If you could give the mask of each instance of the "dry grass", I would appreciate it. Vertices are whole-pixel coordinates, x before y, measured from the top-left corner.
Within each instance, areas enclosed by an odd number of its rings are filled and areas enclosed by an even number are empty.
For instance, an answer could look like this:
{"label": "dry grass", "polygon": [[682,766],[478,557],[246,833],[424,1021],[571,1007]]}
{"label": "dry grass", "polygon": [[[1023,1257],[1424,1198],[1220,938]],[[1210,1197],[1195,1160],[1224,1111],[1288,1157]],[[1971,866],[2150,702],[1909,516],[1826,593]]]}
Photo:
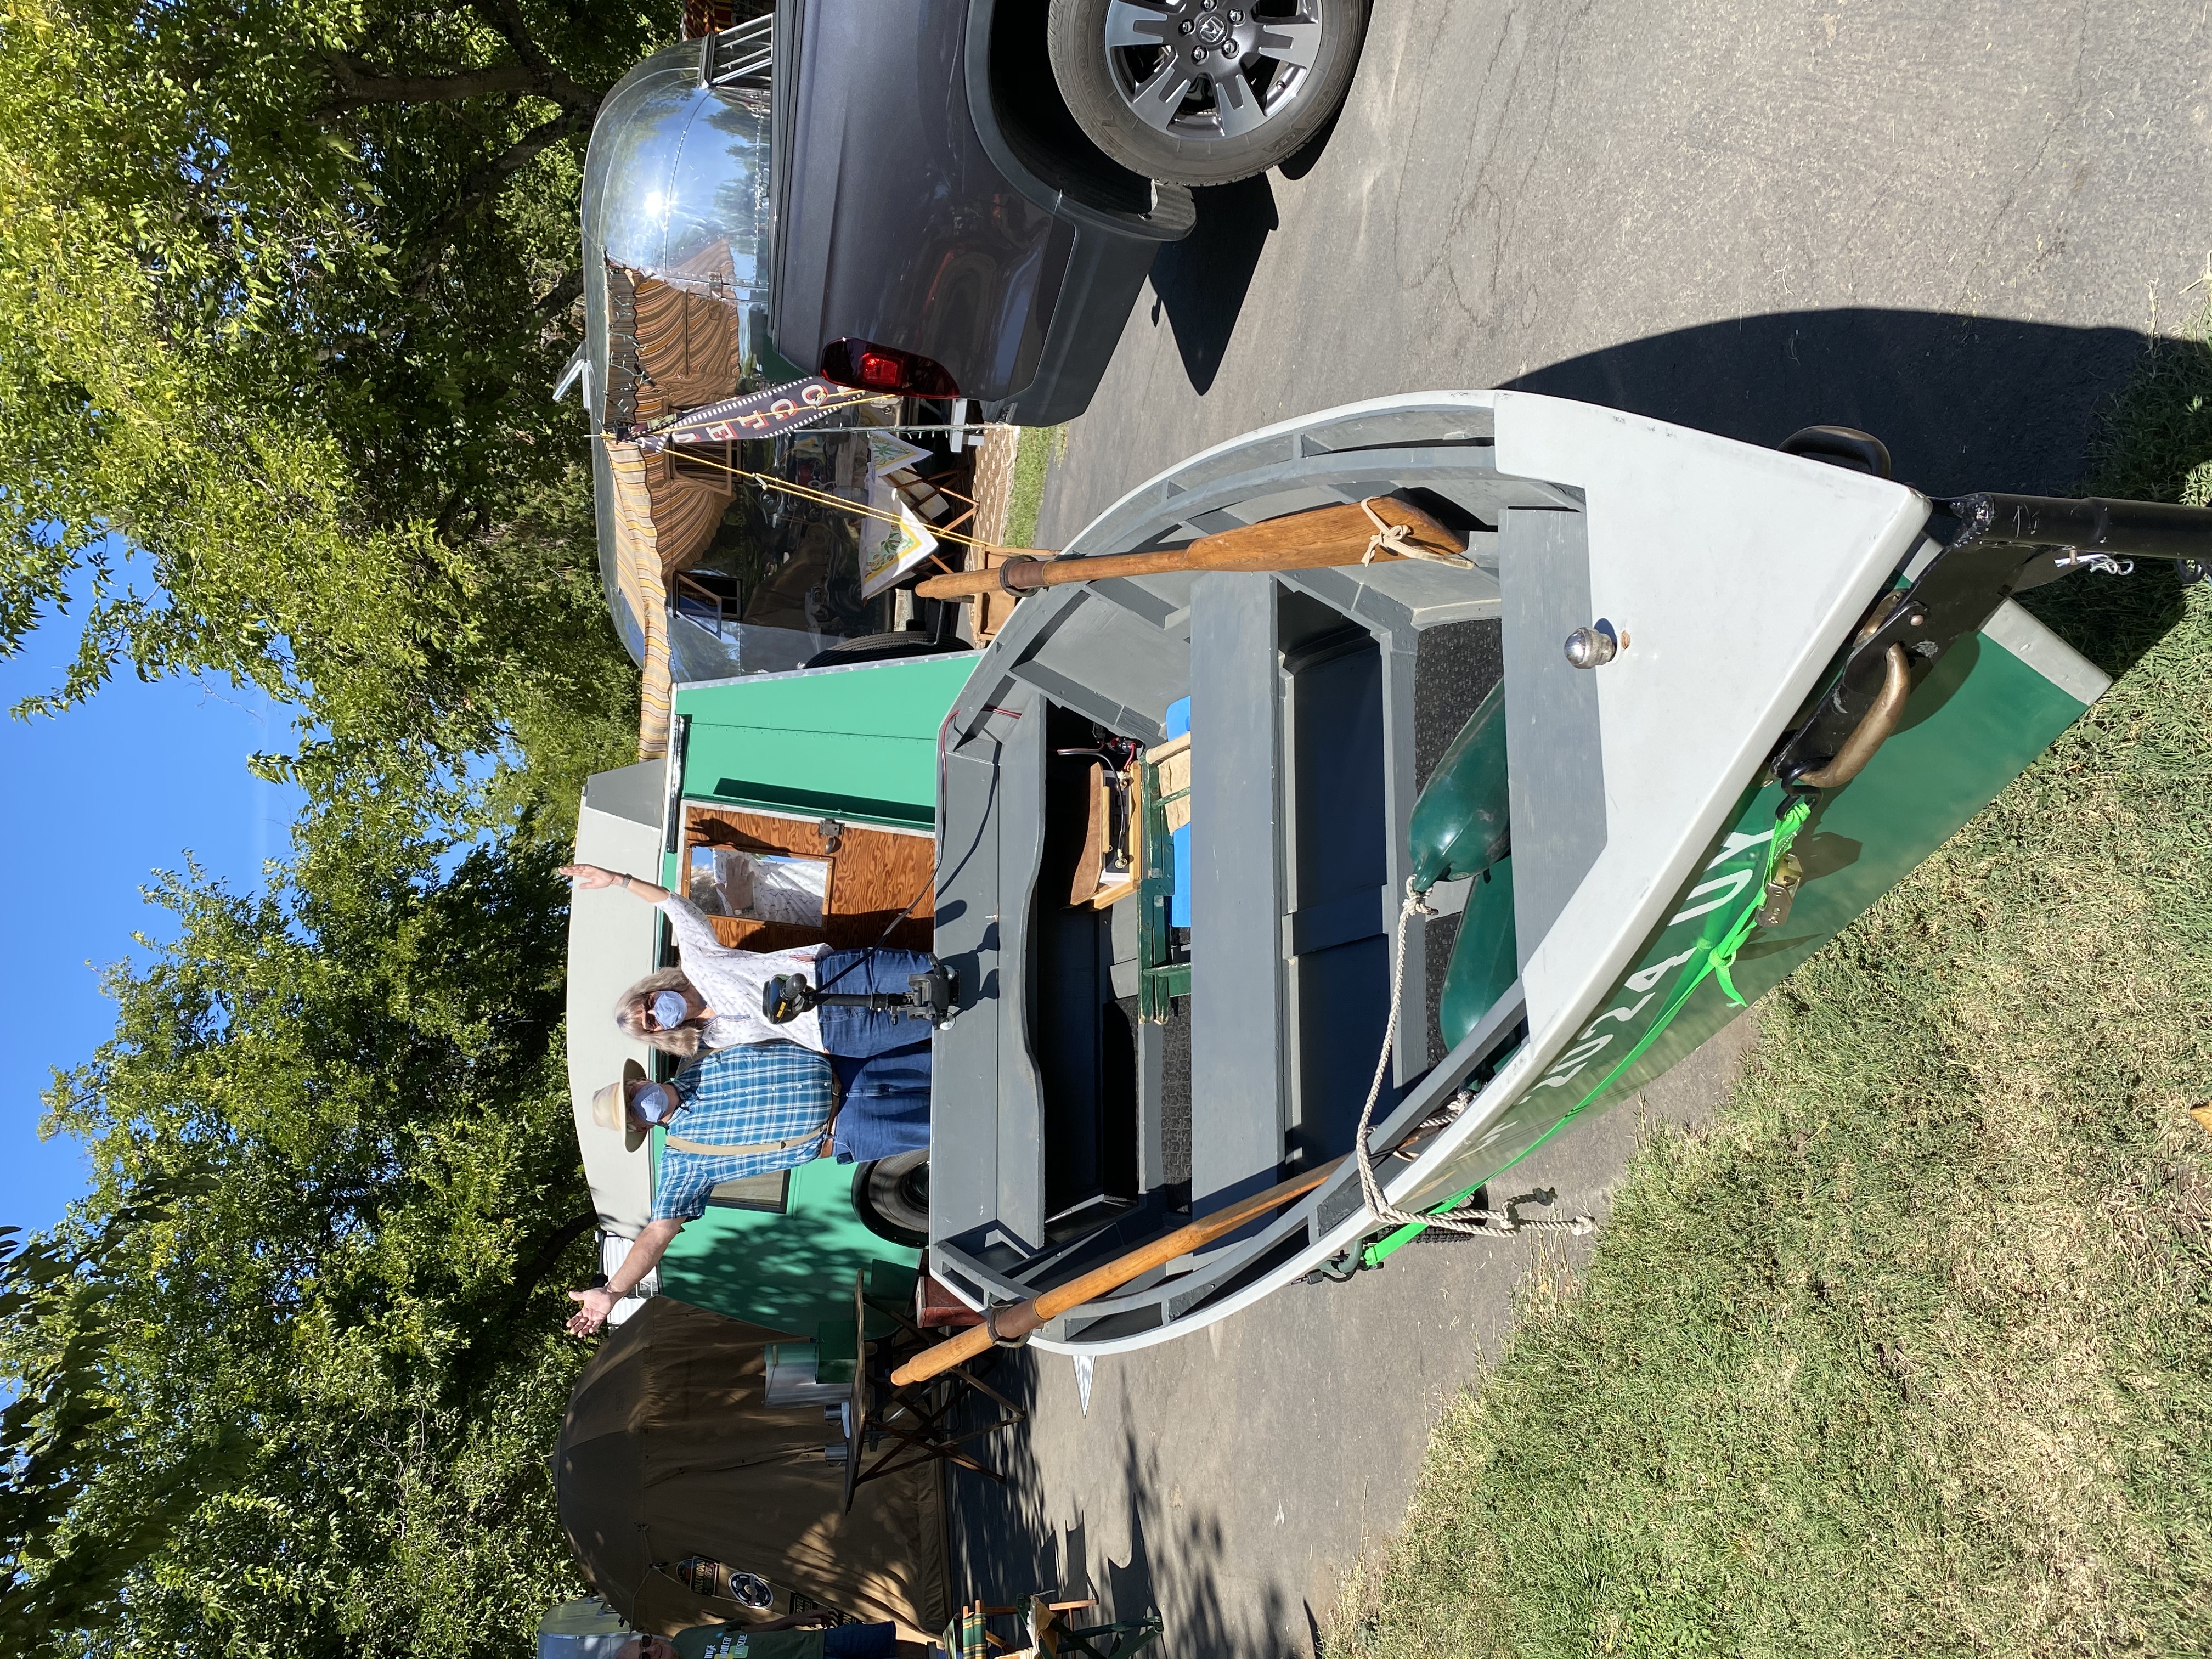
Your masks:
{"label": "dry grass", "polygon": [[1034,546],[1045,482],[1051,463],[1066,454],[1067,428],[1063,427],[1022,428],[1017,455],[1004,543],[1010,547]]}
{"label": "dry grass", "polygon": [[[1420,1654],[2191,1654],[2212,1651],[2212,871],[2206,811],[2212,752],[2212,595],[2194,589],[2177,623],[2172,585],[2144,576],[2055,596],[2043,609],[2108,663],[2141,654],[2108,696],[2003,797],[1765,1003],[1761,1041],[1729,1106],[1704,1134],[1656,1136],[1639,1157],[1586,1275],[1540,1277],[1500,1364],[1440,1427],[1404,1535],[1346,1590],[1329,1646],[1333,1659]],[[2212,474],[2211,358],[2180,347],[2150,364],[2094,483],[2172,496]]]}

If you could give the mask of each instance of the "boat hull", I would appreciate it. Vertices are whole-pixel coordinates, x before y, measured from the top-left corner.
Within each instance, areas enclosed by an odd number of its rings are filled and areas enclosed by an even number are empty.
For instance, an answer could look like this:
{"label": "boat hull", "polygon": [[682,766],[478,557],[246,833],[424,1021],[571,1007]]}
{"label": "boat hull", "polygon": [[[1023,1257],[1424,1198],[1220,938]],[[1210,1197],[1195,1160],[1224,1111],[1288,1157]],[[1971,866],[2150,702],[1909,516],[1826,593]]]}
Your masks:
{"label": "boat hull", "polygon": [[[1963,641],[1912,695],[1899,728],[1853,781],[1815,805],[1792,844],[1804,875],[1784,921],[1758,928],[1734,957],[1728,981],[1705,974],[1666,1022],[1668,986],[1697,970],[1744,905],[1760,896],[1771,839],[1790,798],[1778,784],[1755,787],[1663,925],[1644,945],[1569,1049],[1513,1097],[1473,1103],[1477,1127],[1410,1192],[1406,1207],[1428,1209],[1460,1203],[1577,1121],[1630,1100],[1718,1032],[1899,883],[2024,771],[2104,692],[2106,678],[2010,601],[1983,631]],[[1381,1260],[1419,1230],[1404,1228],[1369,1248],[1368,1260]]]}
{"label": "boat hull", "polygon": [[[1022,1299],[1347,1148],[1387,1023],[1397,905],[1420,863],[1409,842],[1439,686],[1465,691],[1429,752],[1437,757],[1494,684],[1507,687],[1516,981],[1446,1053],[1435,1040],[1444,925],[1412,918],[1407,995],[1370,1144],[1387,1148],[1443,1113],[1450,1121],[1379,1171],[1397,1208],[1449,1207],[1581,1120],[1619,1104],[1712,1034],[1755,998],[1891,888],[2020,773],[2103,689],[2097,672],[2012,605],[1937,661],[1873,762],[1794,830],[1804,878],[1786,923],[1734,940],[1760,900],[1783,791],[1762,777],[1776,744],[1832,679],[1874,601],[1936,552],[1927,500],[1894,484],[1607,411],[1510,393],[1443,393],[1384,399],[1291,422],[1211,450],[1134,491],[1079,537],[1071,554],[1139,551],[1334,501],[1408,491],[1465,525],[1473,571],[1402,565],[1077,584],[1023,601],[947,716],[939,762],[938,951],[961,975],[960,1017],[936,1038],[930,1270],[973,1305]],[[1084,729],[1159,744],[1170,703],[1191,697],[1194,863],[1182,1165],[1161,1103],[1176,1045],[1145,1021],[1131,1035],[1133,1170],[1116,1173],[1103,1084],[1126,955],[1117,923],[1068,906],[1053,861],[1056,756],[1082,750]],[[1241,1232],[1047,1322],[1040,1346],[1094,1353],[1142,1347],[1200,1328],[1313,1273],[1380,1259],[1404,1240],[1370,1212],[1349,1163],[1307,1198]],[[1620,658],[1587,672],[1564,661],[1559,641],[1609,611]]]}

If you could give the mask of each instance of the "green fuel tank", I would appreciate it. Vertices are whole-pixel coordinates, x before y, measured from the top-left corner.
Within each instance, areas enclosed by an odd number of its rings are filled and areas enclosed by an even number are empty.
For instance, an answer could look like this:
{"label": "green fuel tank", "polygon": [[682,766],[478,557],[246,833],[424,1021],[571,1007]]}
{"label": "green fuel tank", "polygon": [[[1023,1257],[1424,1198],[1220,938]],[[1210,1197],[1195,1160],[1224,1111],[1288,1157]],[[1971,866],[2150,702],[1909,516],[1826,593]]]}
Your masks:
{"label": "green fuel tank", "polygon": [[1449,747],[1418,798],[1411,815],[1408,837],[1414,887],[1423,893],[1436,884],[1475,877],[1507,854],[1509,844],[1506,727],[1502,680],[1483,700]]}
{"label": "green fuel tank", "polygon": [[1502,681],[1481,702],[1439,762],[1413,809],[1408,834],[1414,884],[1423,893],[1441,882],[1470,881],[1438,1004],[1438,1024],[1447,1047],[1455,1047],[1510,987],[1518,971],[1510,870],[1506,740]]}
{"label": "green fuel tank", "polygon": [[1439,997],[1437,1011],[1438,1028],[1448,1048],[1455,1048],[1511,987],[1518,973],[1510,856],[1499,859],[1472,880]]}

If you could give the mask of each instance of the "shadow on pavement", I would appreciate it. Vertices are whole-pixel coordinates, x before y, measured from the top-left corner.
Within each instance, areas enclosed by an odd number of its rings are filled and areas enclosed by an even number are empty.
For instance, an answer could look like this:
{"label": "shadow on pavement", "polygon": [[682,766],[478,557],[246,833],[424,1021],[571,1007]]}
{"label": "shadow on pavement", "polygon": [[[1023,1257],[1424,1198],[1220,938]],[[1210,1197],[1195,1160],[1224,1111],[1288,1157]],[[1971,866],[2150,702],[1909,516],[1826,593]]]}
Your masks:
{"label": "shadow on pavement", "polygon": [[[1279,1588],[1272,1585],[1258,1596],[1232,1593],[1221,1583],[1214,1565],[1223,1553],[1223,1528],[1217,1510],[1148,1451],[1124,1401],[1119,1425],[1096,1423],[1098,1434],[1119,1441],[1115,1476],[1089,1483],[1068,1516],[1070,1493],[1049,1504],[1040,1469],[1019,1428],[988,1437],[981,1457],[1006,1476],[1003,1484],[955,1468],[949,1487],[954,1600],[981,1598],[1008,1605],[1038,1589],[1060,1589],[1099,1598],[1102,1620],[1136,1621],[1156,1607],[1164,1619],[1164,1638],[1149,1651],[1167,1659],[1256,1659],[1276,1650],[1271,1632],[1283,1626],[1288,1611]],[[1061,1356],[1026,1352],[994,1369],[992,1383],[1026,1408],[1034,1406],[1039,1366],[1066,1367]],[[1126,1559],[1117,1560],[1107,1540],[1127,1528]],[[1310,1609],[1304,1609],[1301,1621],[1318,1631]]]}
{"label": "shadow on pavement", "polygon": [[1340,103],[1331,113],[1324,124],[1306,143],[1283,161],[1275,170],[1286,179],[1294,181],[1303,179],[1317,167],[1333,137],[1342,116],[1344,106]]}
{"label": "shadow on pavement", "polygon": [[1212,385],[1267,240],[1279,223],[1269,178],[1262,174],[1231,185],[1194,191],[1197,225],[1188,238],[1164,246],[1155,259],[1150,279],[1156,297],[1152,315],[1156,325],[1164,311],[1173,331],[1185,372],[1194,390],[1203,395]]}
{"label": "shadow on pavement", "polygon": [[2124,389],[2150,343],[2141,331],[2114,328],[2085,329],[1943,313],[1849,308],[1783,313],[1711,324],[1629,342],[1538,369],[1510,384],[1516,389],[1595,402],[1769,447],[1808,424],[1836,423],[1869,431],[1890,447],[1898,478],[1938,496],[1979,489],[2065,495],[2077,484],[2094,422]]}
{"label": "shadow on pavement", "polygon": [[[1868,430],[1888,445],[1898,478],[1938,499],[1978,489],[2070,496],[2091,484],[2120,494],[2170,497],[2179,480],[2135,475],[2092,480],[2095,445],[2110,417],[2160,392],[2136,373],[2153,363],[2151,337],[2132,329],[2074,327],[1947,313],[1847,308],[1784,313],[1711,324],[1630,342],[1539,369],[1510,384],[1516,389],[1595,402],[1769,447],[1804,426],[1826,422]],[[2182,589],[2171,571],[2151,568],[2122,582],[2074,580],[2026,595],[2027,607],[2108,673],[2122,673],[2179,616]],[[2157,343],[2160,352],[2204,355],[2201,343],[2172,338]]]}

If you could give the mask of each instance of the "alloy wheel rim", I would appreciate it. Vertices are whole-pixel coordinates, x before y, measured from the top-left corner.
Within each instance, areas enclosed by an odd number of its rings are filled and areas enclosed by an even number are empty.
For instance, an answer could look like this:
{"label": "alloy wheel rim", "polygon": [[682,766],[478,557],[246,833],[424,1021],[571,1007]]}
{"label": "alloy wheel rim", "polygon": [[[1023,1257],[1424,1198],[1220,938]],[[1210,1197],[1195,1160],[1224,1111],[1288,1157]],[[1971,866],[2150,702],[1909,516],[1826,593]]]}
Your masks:
{"label": "alloy wheel rim", "polygon": [[1103,40],[1115,88],[1133,114],[1154,129],[1176,139],[1215,142],[1241,137],[1283,115],[1301,101],[1311,82],[1322,40],[1318,0],[1294,0],[1287,15],[1255,15],[1250,0],[1109,0]]}

